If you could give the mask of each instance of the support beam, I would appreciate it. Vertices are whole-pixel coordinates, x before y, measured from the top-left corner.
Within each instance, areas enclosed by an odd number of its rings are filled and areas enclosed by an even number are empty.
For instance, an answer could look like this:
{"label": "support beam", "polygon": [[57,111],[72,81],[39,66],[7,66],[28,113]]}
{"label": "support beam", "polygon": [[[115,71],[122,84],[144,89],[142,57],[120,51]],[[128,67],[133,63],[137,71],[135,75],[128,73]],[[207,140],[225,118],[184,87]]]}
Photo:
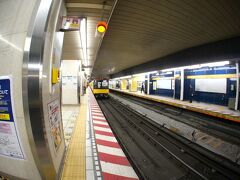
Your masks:
{"label": "support beam", "polygon": [[236,78],[237,76],[236,83],[236,95],[235,106],[235,110],[238,110],[239,100],[239,87],[240,89],[239,84],[239,63],[236,63]]}
{"label": "support beam", "polygon": [[176,71],[174,69],[174,81],[173,94],[173,99],[175,99],[176,90],[175,83],[176,79],[175,78]]}
{"label": "support beam", "polygon": [[182,67],[181,72],[181,87],[180,96],[180,100],[183,101],[184,99],[184,70]]}
{"label": "support beam", "polygon": [[147,93],[149,96],[150,92],[150,74],[148,72],[147,79]]}

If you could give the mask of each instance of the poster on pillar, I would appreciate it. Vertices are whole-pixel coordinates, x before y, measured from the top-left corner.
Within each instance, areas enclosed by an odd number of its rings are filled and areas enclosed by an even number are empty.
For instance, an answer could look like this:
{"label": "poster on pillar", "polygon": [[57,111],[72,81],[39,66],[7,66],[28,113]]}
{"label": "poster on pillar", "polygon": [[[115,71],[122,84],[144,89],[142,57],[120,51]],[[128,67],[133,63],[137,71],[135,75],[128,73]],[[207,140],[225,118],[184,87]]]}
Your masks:
{"label": "poster on pillar", "polygon": [[22,148],[18,134],[15,120],[13,103],[12,98],[12,93],[13,95],[12,88],[12,81],[10,76],[0,76],[0,155],[17,159],[24,159],[24,155],[22,149]]}
{"label": "poster on pillar", "polygon": [[54,144],[55,150],[57,151],[62,141],[61,133],[62,135],[61,128],[61,122],[60,107],[59,100],[58,99],[51,101],[48,105],[48,109],[49,119],[50,129]]}

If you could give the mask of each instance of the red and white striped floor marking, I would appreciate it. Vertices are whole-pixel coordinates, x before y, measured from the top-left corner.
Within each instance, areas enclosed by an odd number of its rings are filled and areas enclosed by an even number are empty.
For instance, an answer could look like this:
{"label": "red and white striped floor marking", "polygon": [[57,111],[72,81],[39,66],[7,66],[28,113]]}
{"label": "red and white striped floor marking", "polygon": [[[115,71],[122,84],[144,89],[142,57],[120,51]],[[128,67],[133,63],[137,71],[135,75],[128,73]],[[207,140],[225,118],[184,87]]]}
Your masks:
{"label": "red and white striped floor marking", "polygon": [[104,180],[134,180],[139,179],[129,162],[117,141],[110,127],[96,101],[94,96],[93,95],[91,91],[90,93],[90,104],[93,127],[95,134],[95,139],[97,147],[98,152],[98,156],[99,158],[102,171],[102,175]]}

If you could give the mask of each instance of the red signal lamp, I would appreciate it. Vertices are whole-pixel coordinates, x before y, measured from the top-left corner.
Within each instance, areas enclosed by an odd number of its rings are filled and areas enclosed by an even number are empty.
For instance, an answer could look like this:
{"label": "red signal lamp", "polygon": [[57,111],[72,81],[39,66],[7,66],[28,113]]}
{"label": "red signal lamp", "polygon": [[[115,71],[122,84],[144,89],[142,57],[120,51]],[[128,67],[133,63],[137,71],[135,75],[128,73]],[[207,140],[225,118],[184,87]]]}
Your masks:
{"label": "red signal lamp", "polygon": [[107,30],[108,26],[106,22],[102,21],[98,22],[97,26],[97,30],[99,33],[103,33]]}

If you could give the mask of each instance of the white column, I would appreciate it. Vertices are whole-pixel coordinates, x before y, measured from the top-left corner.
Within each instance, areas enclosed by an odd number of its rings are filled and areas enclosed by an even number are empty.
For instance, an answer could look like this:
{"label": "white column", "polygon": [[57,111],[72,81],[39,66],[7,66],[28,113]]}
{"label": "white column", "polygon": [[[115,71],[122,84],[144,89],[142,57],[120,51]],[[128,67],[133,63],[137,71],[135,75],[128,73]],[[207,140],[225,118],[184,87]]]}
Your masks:
{"label": "white column", "polygon": [[174,70],[174,81],[173,94],[173,99],[175,99],[175,76],[176,70]]}
{"label": "white column", "polygon": [[147,94],[150,94],[150,86],[149,88],[150,84],[150,74],[148,72],[147,79]]}
{"label": "white column", "polygon": [[183,101],[184,93],[184,68],[182,68],[181,71],[181,85],[180,96],[180,100]]}
{"label": "white column", "polygon": [[79,66],[79,62],[76,60],[63,60],[62,63],[62,79],[63,77],[62,83],[62,104],[78,104],[78,80]]}
{"label": "white column", "polygon": [[239,84],[239,63],[236,63],[236,77],[237,75],[236,84],[236,95],[235,106],[235,110],[238,110],[239,94],[239,87],[240,89]]}

